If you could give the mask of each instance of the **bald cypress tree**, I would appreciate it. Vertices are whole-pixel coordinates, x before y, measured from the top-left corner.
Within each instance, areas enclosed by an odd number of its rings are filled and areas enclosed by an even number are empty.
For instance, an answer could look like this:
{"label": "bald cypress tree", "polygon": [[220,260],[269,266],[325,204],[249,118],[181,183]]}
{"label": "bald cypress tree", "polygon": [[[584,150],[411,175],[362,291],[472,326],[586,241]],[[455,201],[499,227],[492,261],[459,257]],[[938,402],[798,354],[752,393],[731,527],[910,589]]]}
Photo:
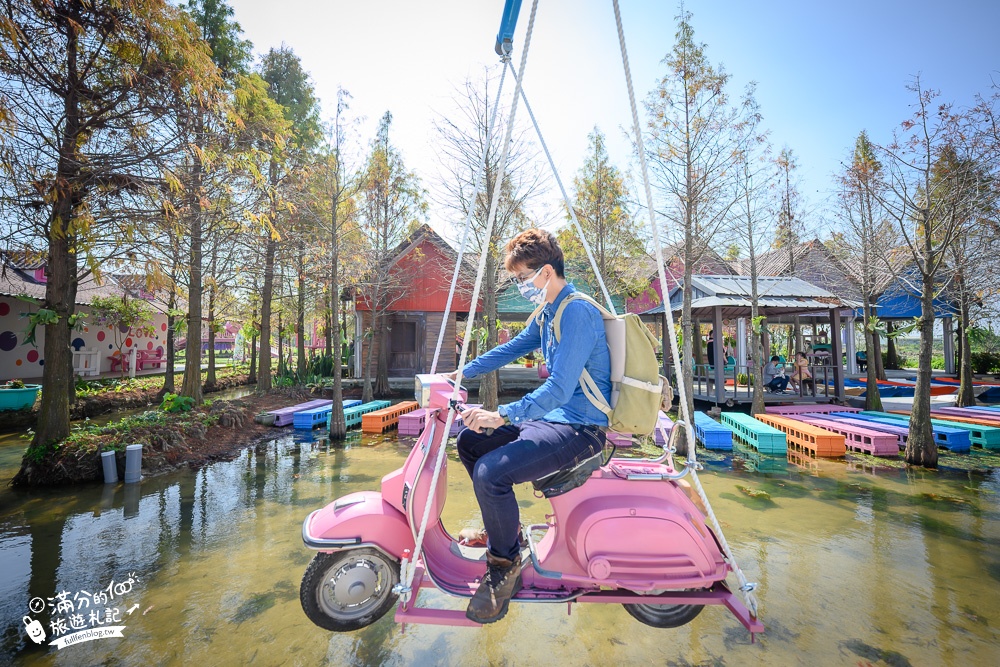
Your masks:
{"label": "bald cypress tree", "polygon": [[135,231],[126,220],[110,230],[108,208],[129,208],[137,197],[157,197],[162,159],[179,149],[179,139],[172,122],[173,97],[182,90],[193,96],[208,96],[219,83],[218,73],[188,16],[163,0],[88,3],[75,0],[53,0],[49,2],[5,2],[0,5],[0,98],[5,109],[0,118],[6,119],[0,162],[5,199],[20,216],[25,240],[41,248],[47,260],[46,294],[36,322],[45,326],[43,393],[33,445],[47,447],[69,435],[69,397],[73,387],[71,345],[78,280],[85,271],[98,269],[110,238],[127,239]]}

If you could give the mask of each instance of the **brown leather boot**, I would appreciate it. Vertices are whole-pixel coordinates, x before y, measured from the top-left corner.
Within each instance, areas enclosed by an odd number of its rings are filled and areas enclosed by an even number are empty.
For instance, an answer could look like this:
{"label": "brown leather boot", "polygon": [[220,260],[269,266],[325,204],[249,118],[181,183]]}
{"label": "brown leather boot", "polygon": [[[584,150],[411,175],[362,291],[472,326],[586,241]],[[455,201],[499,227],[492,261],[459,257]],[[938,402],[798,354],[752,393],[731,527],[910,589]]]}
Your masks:
{"label": "brown leather boot", "polygon": [[521,573],[521,559],[519,554],[513,561],[495,556],[487,550],[487,570],[470,602],[466,612],[467,618],[481,624],[491,623],[502,619],[507,612],[510,599],[522,588]]}

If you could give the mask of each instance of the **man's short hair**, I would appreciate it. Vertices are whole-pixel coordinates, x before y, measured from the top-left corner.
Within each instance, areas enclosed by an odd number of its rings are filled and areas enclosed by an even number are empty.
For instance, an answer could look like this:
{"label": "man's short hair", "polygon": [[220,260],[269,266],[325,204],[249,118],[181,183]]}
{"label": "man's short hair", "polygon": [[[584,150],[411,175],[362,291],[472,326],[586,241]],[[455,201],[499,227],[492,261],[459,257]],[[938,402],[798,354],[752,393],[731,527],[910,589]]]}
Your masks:
{"label": "man's short hair", "polygon": [[505,248],[506,255],[504,265],[509,272],[513,272],[513,267],[522,266],[535,271],[547,264],[552,266],[558,277],[564,277],[564,256],[556,238],[552,233],[544,229],[530,228],[518,234],[508,242]]}
{"label": "man's short hair", "polygon": [[780,361],[780,357],[776,355],[773,355],[770,360],[775,362]]}

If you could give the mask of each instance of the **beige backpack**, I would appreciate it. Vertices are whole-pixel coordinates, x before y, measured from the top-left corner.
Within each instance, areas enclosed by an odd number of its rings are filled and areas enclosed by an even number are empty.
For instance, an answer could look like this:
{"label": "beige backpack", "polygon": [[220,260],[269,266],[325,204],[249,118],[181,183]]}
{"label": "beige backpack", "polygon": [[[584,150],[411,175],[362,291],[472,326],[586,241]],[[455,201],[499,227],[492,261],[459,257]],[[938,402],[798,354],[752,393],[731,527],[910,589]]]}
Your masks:
{"label": "beige backpack", "polygon": [[616,432],[637,435],[648,435],[655,429],[661,404],[672,402],[672,391],[668,382],[658,373],[659,367],[656,357],[657,341],[635,313],[615,316],[589,296],[574,291],[564,298],[553,317],[553,327],[556,343],[561,339],[560,322],[564,309],[573,300],[582,299],[594,305],[602,315],[611,359],[611,399],[608,403],[588,371],[584,369],[580,379],[581,389],[590,402],[608,417],[609,429]]}

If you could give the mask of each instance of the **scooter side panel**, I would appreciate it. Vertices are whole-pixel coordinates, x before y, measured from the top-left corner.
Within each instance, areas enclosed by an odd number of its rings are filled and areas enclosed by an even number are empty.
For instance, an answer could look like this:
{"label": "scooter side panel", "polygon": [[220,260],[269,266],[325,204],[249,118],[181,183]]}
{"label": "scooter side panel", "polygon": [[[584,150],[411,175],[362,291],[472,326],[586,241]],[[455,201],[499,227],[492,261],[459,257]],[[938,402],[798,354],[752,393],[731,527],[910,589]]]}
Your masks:
{"label": "scooter side panel", "polygon": [[703,587],[725,578],[728,570],[723,557],[700,512],[685,494],[669,481],[628,481],[610,475],[594,478],[578,489],[552,499],[558,522],[537,546],[542,567],[564,573],[564,578],[582,577],[581,583],[596,580],[604,584],[638,590],[669,587]]}
{"label": "scooter side panel", "polygon": [[[331,503],[309,516],[303,528],[303,538],[309,546],[315,548],[325,540],[340,541],[357,540],[358,544],[374,545],[393,558],[399,559],[404,550],[413,548],[413,538],[404,515],[383,499],[381,493],[364,491],[347,495]],[[331,552],[338,547],[330,547]]]}

